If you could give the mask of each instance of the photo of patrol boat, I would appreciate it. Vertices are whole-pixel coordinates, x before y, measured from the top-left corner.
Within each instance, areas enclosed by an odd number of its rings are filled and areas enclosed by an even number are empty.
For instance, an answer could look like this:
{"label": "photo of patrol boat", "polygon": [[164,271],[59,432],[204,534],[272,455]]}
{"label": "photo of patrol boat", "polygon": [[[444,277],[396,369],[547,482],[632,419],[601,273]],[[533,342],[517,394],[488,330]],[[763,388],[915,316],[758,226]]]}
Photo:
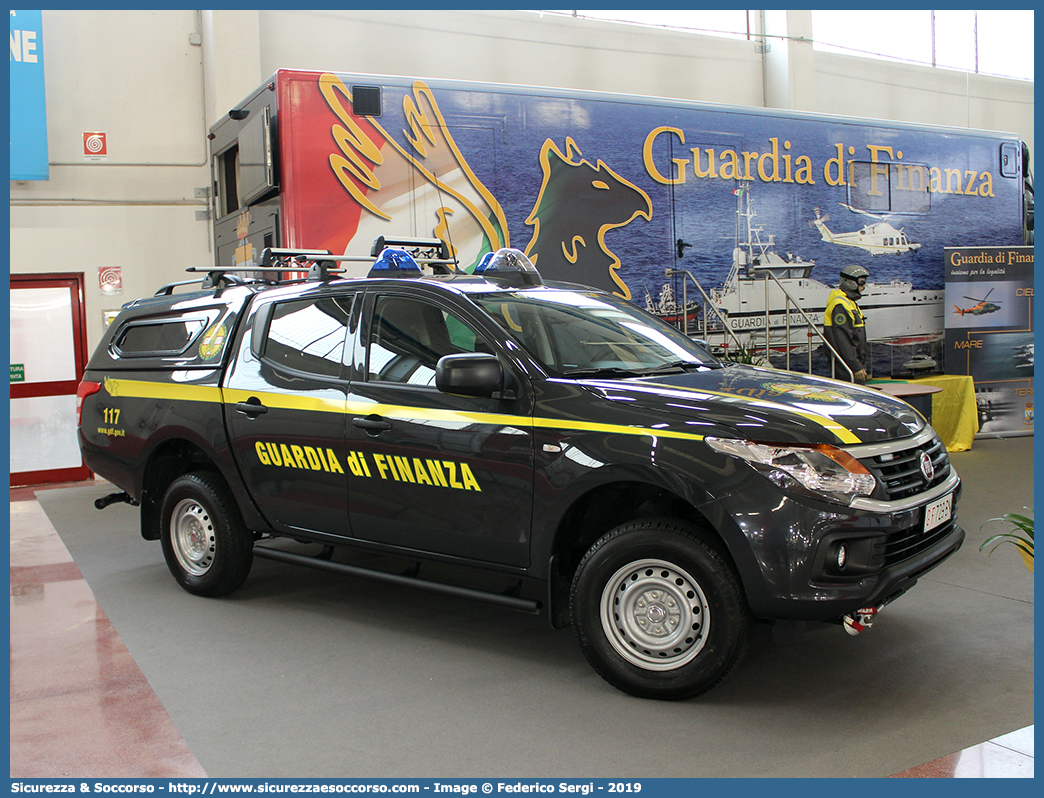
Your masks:
{"label": "photo of patrol boat", "polygon": [[680,328],[685,324],[685,316],[687,316],[688,328],[695,329],[702,305],[696,300],[687,300],[684,314],[675,296],[673,289],[669,283],[665,283],[661,289],[658,297],[655,301],[646,287],[645,292],[645,309],[667,322]]}
{"label": "photo of patrol boat", "polygon": [[[777,351],[799,351],[818,343],[818,336],[808,330],[809,321],[821,328],[826,303],[832,287],[811,275],[816,262],[788,252],[785,256],[777,252],[773,234],[763,240],[763,226],[754,223],[756,215],[748,183],[737,189],[736,240],[730,272],[722,285],[707,293],[715,311],[705,313],[703,322],[690,331],[714,346],[726,346],[731,339],[722,328],[718,313],[745,346],[764,347],[767,318],[770,348]],[[869,340],[908,344],[937,340],[942,336],[944,291],[940,290],[914,290],[912,282],[894,279],[886,283],[868,283],[859,304],[865,315]],[[835,262],[838,272],[843,263]]]}
{"label": "photo of patrol boat", "polygon": [[1034,343],[1012,347],[1014,353],[1013,357],[1016,363],[1016,369],[1033,369],[1034,365]]}

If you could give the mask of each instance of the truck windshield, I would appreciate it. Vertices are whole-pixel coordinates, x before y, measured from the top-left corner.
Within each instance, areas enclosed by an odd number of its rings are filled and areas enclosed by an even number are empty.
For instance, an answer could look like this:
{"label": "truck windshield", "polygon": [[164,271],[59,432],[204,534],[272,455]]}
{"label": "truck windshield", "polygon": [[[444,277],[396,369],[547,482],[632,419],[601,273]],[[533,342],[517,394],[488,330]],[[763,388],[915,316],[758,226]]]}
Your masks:
{"label": "truck windshield", "polygon": [[626,376],[721,367],[720,361],[682,333],[629,302],[608,294],[551,288],[472,295],[472,299],[487,313],[553,377]]}

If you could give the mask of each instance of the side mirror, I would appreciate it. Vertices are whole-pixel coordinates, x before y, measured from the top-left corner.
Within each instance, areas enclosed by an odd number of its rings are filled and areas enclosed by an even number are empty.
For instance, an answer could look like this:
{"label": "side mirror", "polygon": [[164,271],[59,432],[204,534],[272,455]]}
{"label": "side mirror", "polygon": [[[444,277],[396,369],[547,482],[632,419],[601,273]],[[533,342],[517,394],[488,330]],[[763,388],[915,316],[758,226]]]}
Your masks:
{"label": "side mirror", "polygon": [[437,389],[445,393],[467,396],[482,397],[490,397],[504,389],[504,370],[496,356],[484,353],[461,353],[443,356],[437,363],[435,381]]}

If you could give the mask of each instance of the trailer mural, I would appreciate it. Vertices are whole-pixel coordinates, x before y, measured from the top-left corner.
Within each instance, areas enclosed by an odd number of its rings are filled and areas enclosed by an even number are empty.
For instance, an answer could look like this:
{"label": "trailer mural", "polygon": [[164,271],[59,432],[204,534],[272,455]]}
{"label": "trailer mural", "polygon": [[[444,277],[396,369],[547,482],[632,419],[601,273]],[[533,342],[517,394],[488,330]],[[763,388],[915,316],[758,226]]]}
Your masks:
{"label": "trailer mural", "polygon": [[[844,264],[859,263],[872,273],[865,300],[870,338],[909,342],[941,338],[945,320],[943,246],[1013,245],[1023,242],[1024,164],[1020,141],[1009,135],[636,97],[493,85],[282,70],[211,131],[217,207],[215,230],[218,266],[270,246],[328,249],[335,253],[366,255],[376,236],[436,236],[446,241],[463,268],[470,271],[486,252],[506,245],[525,250],[546,278],[582,283],[615,292],[676,323],[705,321],[704,334],[720,334],[718,316],[707,312],[708,299],[736,332],[754,335],[790,324],[819,323],[827,294]],[[267,107],[267,149],[247,141],[248,126]],[[800,302],[805,315],[788,306],[783,289]],[[687,270],[691,282],[665,272]]]}

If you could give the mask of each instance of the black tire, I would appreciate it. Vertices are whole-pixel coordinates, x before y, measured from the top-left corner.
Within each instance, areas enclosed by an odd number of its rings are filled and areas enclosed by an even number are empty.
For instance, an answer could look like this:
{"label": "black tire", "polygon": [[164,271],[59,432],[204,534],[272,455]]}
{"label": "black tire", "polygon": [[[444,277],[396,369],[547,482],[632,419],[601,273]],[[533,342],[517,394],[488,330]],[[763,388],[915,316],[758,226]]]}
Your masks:
{"label": "black tire", "polygon": [[202,471],[185,474],[173,481],[164,495],[161,507],[161,524],[160,535],[165,560],[174,578],[187,591],[199,596],[215,597],[229,594],[242,585],[249,573],[252,563],[253,536],[246,530],[232,495],[221,477],[214,473]]}
{"label": "black tire", "polygon": [[704,693],[722,681],[741,660],[748,646],[754,621],[733,565],[699,538],[699,529],[681,521],[661,518],[635,520],[610,531],[593,545],[579,565],[571,585],[570,608],[574,632],[587,661],[607,682],[626,693],[645,698],[683,700]]}

